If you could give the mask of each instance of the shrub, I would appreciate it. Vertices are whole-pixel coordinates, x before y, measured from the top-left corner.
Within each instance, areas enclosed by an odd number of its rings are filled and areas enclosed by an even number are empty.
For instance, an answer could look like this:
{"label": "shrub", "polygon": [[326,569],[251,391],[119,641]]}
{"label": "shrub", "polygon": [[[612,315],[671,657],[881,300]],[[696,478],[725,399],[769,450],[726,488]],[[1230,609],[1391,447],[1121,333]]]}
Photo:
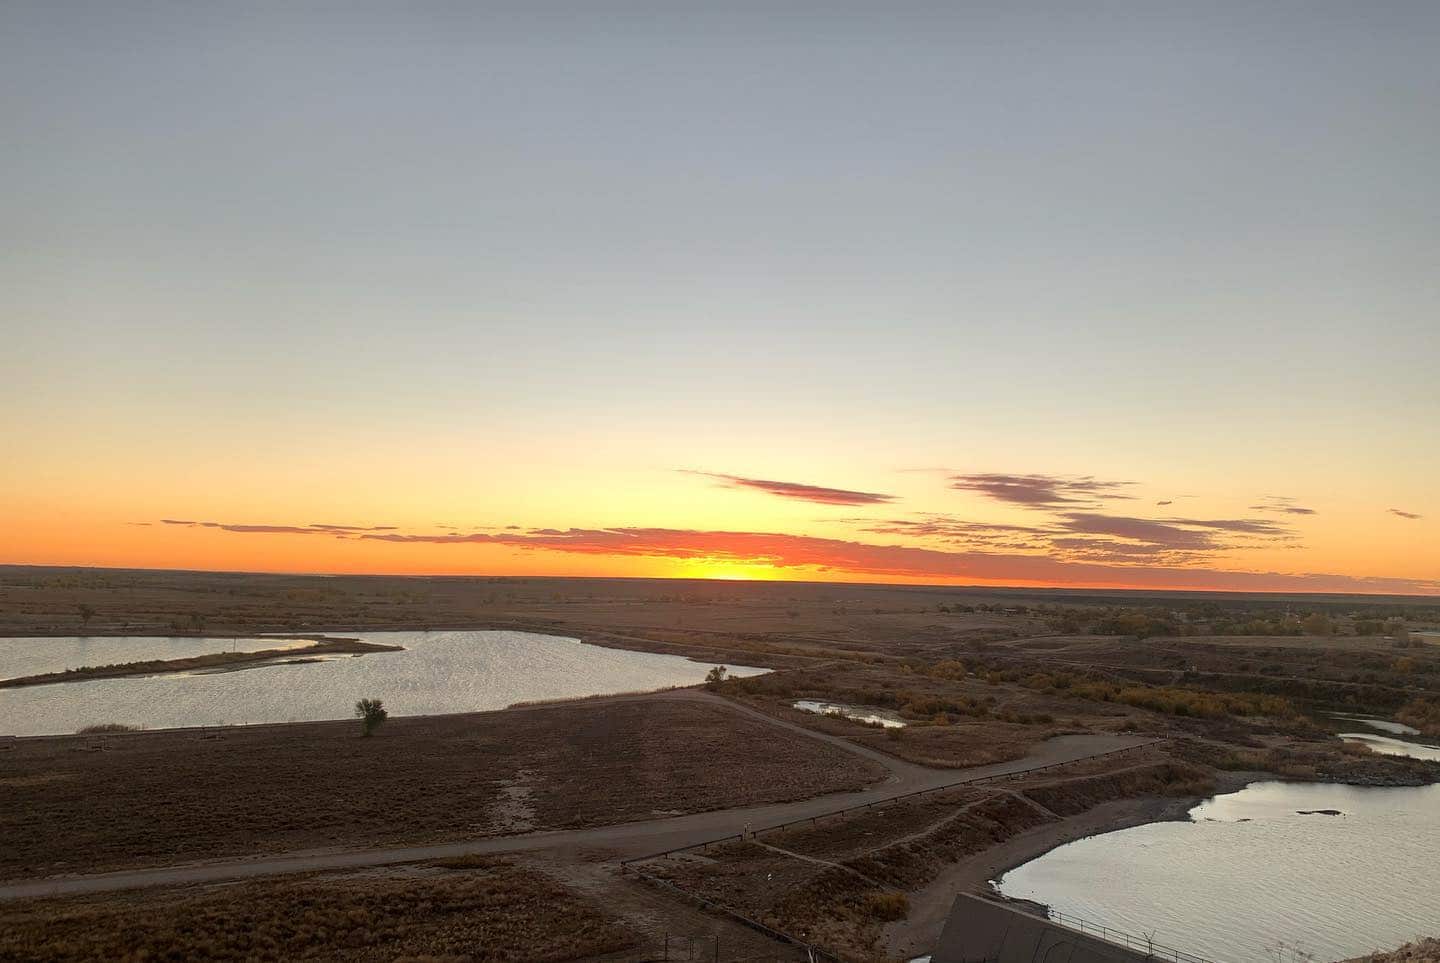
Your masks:
{"label": "shrub", "polygon": [[138,727],[114,722],[91,725],[82,728],[76,733],[83,735],[117,733],[138,731]]}
{"label": "shrub", "polygon": [[1421,698],[1415,698],[1400,708],[1396,714],[1396,720],[1417,729],[1429,736],[1440,735],[1440,701],[1432,701]]}
{"label": "shrub", "polygon": [[904,919],[908,913],[908,898],[905,893],[896,891],[870,894],[866,897],[865,904],[866,911],[877,920],[887,922]]}
{"label": "shrub", "polygon": [[927,673],[933,677],[955,681],[963,681],[967,675],[967,670],[964,663],[957,660],[943,660],[930,667]]}
{"label": "shrub", "polygon": [[388,712],[383,706],[383,702],[378,699],[362,698],[355,705],[355,716],[360,719],[362,728],[362,736],[369,737],[388,717]]}

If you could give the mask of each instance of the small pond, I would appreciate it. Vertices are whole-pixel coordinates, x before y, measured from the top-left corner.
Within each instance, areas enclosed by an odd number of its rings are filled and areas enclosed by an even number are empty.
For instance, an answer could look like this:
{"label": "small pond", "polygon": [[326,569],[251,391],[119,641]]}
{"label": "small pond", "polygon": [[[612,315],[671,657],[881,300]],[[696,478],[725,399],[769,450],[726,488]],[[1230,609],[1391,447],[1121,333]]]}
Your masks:
{"label": "small pond", "polygon": [[849,705],[825,701],[799,700],[792,703],[793,707],[808,712],[824,715],[838,715],[854,721],[890,728],[902,728],[908,724],[897,714],[880,708]]}

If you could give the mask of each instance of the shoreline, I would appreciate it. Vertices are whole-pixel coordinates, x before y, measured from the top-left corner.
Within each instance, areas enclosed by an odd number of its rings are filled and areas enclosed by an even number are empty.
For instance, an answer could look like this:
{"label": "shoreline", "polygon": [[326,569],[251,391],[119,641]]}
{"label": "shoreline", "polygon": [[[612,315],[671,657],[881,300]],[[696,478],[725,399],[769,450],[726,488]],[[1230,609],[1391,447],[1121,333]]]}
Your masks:
{"label": "shoreline", "polygon": [[[610,701],[625,702],[679,695],[694,691],[705,691],[703,683],[671,686],[653,690],[632,691],[515,703],[501,708],[442,713],[422,713],[411,715],[390,715],[387,726],[412,720],[431,720],[470,716],[493,715],[514,712],[529,712],[568,707],[602,704]],[[102,733],[67,732],[24,735],[0,735],[0,752],[4,749],[4,742],[35,740],[93,738],[99,734],[107,738],[182,733],[208,733],[223,734],[226,730],[247,731],[274,728],[353,725],[353,718],[343,716],[331,719],[236,723],[217,725],[169,726]]]}
{"label": "shoreline", "polygon": [[[174,659],[150,660],[78,668],[0,680],[0,689],[16,688],[139,676],[153,676],[205,670],[225,671],[257,667],[282,659],[299,662],[312,661],[311,656],[339,654],[362,655],[375,652],[402,651],[402,646],[363,642],[358,639],[320,636],[289,636],[293,641],[310,641],[311,645],[300,649],[280,648],[249,652],[221,652]],[[284,637],[276,637],[274,641],[282,641]],[[268,640],[268,636],[255,637]]]}
{"label": "shoreline", "polygon": [[956,895],[962,892],[997,900],[1023,911],[1042,916],[1048,915],[1048,907],[1035,901],[1011,899],[996,892],[989,882],[1020,866],[1072,842],[1153,823],[1187,821],[1189,811],[1209,797],[1238,791],[1253,782],[1276,778],[1268,772],[1217,772],[1214,787],[1207,795],[1176,797],[1152,796],[1124,798],[1104,802],[1080,814],[1018,834],[959,863],[950,865],[920,890],[910,892],[910,916],[884,928],[885,951],[891,956],[908,959],[931,952],[948,918]]}

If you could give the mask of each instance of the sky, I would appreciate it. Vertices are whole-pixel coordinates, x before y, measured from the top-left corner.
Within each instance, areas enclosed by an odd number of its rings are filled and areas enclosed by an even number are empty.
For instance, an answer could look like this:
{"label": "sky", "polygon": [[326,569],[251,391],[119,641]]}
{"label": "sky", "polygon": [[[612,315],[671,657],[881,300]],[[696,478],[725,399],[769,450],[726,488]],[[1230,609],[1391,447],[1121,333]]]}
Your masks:
{"label": "sky", "polygon": [[11,0],[0,20],[0,563],[278,571],[655,576],[1440,594],[1440,6],[1432,2],[1074,3],[180,3]]}

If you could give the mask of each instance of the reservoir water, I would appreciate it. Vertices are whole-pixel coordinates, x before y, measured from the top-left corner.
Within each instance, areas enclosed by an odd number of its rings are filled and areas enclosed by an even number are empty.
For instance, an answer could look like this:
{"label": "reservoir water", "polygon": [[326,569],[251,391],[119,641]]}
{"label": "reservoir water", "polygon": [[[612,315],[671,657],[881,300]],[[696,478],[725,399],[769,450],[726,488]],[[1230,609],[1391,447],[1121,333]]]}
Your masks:
{"label": "reservoir water", "polygon": [[1151,933],[1157,941],[1218,962],[1261,963],[1292,959],[1292,947],[1318,961],[1346,959],[1440,932],[1440,785],[1412,788],[1375,788],[1267,781],[1209,799],[1190,811],[1190,821],[1155,823],[1075,841],[1009,872],[994,884],[1006,896],[1027,899],[1139,936]]}
{"label": "reservoir water", "polygon": [[1419,730],[1401,723],[1377,717],[1335,713],[1330,713],[1331,717],[1360,723],[1375,729],[1395,735],[1420,735]]}
{"label": "reservoir water", "polygon": [[[393,716],[495,710],[519,702],[660,689],[700,683],[712,666],[678,656],[605,648],[562,637],[508,631],[344,633],[364,641],[405,646],[404,650],[217,672],[179,673],[0,689],[0,735],[70,734],[85,726],[112,722],[149,728],[347,719],[356,700],[363,697],[381,698]],[[129,650],[119,640],[73,639],[7,639],[0,643],[0,679],[72,667],[78,650],[101,664],[190,655],[229,649],[229,640],[133,639]],[[749,677],[769,670],[744,666],[728,666],[730,674]],[[251,651],[276,647],[275,640],[251,640]],[[203,651],[183,651],[176,642],[208,644]]]}
{"label": "reservoir water", "polygon": [[0,637],[0,680],[63,671],[70,669],[140,661],[181,659],[222,652],[247,652],[302,648],[313,644],[307,641],[279,638],[261,638],[131,637]]}
{"label": "reservoir water", "polygon": [[1338,737],[1348,742],[1363,744],[1367,746],[1374,752],[1389,755],[1405,756],[1436,761],[1440,761],[1440,747],[1411,741],[1365,733],[1340,733]]}

